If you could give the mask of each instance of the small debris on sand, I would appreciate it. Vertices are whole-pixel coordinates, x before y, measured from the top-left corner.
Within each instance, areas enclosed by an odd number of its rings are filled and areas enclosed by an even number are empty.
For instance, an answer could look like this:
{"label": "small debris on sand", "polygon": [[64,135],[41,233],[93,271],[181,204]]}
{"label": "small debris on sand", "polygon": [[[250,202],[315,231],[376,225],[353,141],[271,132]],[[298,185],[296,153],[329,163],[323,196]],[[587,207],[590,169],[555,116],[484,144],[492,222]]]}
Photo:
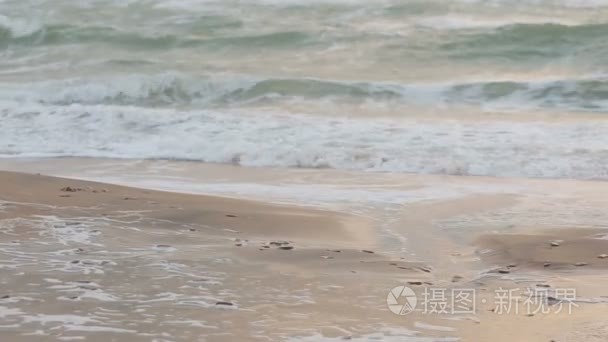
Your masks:
{"label": "small debris on sand", "polygon": [[424,284],[420,281],[409,281],[406,283],[410,285],[414,285],[418,286]]}
{"label": "small debris on sand", "polygon": [[227,214],[224,216],[232,218],[236,218],[238,216],[236,215],[231,214]]}
{"label": "small debris on sand", "polygon": [[172,247],[169,245],[163,244],[159,244],[155,246],[158,248],[168,248]]}
{"label": "small debris on sand", "polygon": [[586,266],[589,264],[587,263],[583,262],[579,262],[575,264],[574,265],[578,267]]}
{"label": "small debris on sand", "polygon": [[215,305],[233,306],[233,303],[224,301],[217,301]]}
{"label": "small debris on sand", "polygon": [[97,287],[88,285],[81,285],[77,287],[84,290],[96,291],[99,290]]}
{"label": "small debris on sand", "polygon": [[136,198],[132,197],[124,197],[123,200],[136,200]]}
{"label": "small debris on sand", "polygon": [[321,259],[333,259],[333,257],[324,255],[319,257],[323,258]]}
{"label": "small debris on sand", "polygon": [[546,298],[548,306],[549,305],[554,305],[559,303],[563,301],[555,297],[551,296],[547,296]]}
{"label": "small debris on sand", "polygon": [[559,241],[553,241],[549,244],[553,247],[559,247],[561,244],[561,242]]}
{"label": "small debris on sand", "polygon": [[10,298],[10,295],[2,295],[4,296],[0,297],[2,299],[6,299]]}
{"label": "small debris on sand", "polygon": [[235,246],[239,247],[243,246],[242,243],[239,243],[235,244]]}
{"label": "small debris on sand", "polygon": [[455,275],[454,277],[453,275],[452,282],[456,283],[454,282],[458,282],[462,280],[463,278],[463,277],[459,275]]}
{"label": "small debris on sand", "polygon": [[62,188],[59,190],[66,192],[71,192],[84,191],[84,189],[80,188],[73,187],[67,186]]}
{"label": "small debris on sand", "polygon": [[289,245],[289,242],[285,241],[272,241],[268,244],[270,245],[277,246]]}
{"label": "small debris on sand", "polygon": [[543,267],[550,267],[552,264],[548,262],[545,262],[543,265]]}
{"label": "small debris on sand", "polygon": [[499,268],[498,273],[503,274],[509,274],[510,272],[510,270],[508,269],[500,269]]}
{"label": "small debris on sand", "polygon": [[280,247],[279,248],[279,249],[284,250],[291,250],[295,248],[292,246],[282,246]]}
{"label": "small debris on sand", "polygon": [[536,284],[536,287],[548,288],[552,287],[548,284]]}
{"label": "small debris on sand", "polygon": [[600,259],[604,259],[608,258],[608,254],[600,254],[602,255],[598,255],[599,260]]}
{"label": "small debris on sand", "polygon": [[362,250],[363,254],[364,253],[374,254],[376,252],[369,250]]}

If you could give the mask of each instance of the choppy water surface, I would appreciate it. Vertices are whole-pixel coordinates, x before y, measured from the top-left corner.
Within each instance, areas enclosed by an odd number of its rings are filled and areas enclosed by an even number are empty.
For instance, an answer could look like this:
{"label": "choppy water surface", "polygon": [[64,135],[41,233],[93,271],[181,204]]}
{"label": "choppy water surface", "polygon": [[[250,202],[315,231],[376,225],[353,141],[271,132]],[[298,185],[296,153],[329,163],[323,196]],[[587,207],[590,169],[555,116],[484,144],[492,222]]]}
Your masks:
{"label": "choppy water surface", "polygon": [[[304,167],[406,172],[538,177],[606,178],[606,140],[608,125],[602,118],[588,121],[590,113],[601,118],[608,109],[607,53],[608,2],[599,0],[454,1],[340,0],[312,1],[287,0],[209,1],[181,0],[82,1],[42,0],[31,2],[4,0],[0,4],[0,155],[7,156],[85,156],[183,159],[254,166]],[[419,121],[432,116],[430,124]]]}

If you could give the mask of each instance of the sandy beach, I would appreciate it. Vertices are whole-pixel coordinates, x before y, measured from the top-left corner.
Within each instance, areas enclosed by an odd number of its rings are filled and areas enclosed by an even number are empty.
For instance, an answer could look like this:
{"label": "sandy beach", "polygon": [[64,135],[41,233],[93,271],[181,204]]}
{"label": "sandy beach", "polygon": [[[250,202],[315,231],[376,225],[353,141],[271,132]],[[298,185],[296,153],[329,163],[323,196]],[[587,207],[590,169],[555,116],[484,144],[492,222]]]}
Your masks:
{"label": "sandy beach", "polygon": [[[114,341],[139,340],[225,341],[246,340],[301,341],[368,340],[376,338],[393,341],[604,341],[608,336],[603,320],[607,307],[608,230],[600,227],[606,184],[599,182],[499,179],[467,177],[399,176],[402,194],[413,194],[434,185],[448,192],[450,183],[470,190],[449,199],[416,199],[387,206],[384,211],[368,197],[366,204],[334,200],[333,205],[282,199],[255,201],[243,194],[241,199],[216,195],[190,194],[129,187],[35,174],[41,170],[53,175],[78,163],[81,169],[70,169],[85,178],[94,178],[87,170],[103,171],[109,176],[123,174],[123,184],[158,167],[173,166],[173,183],[182,185],[186,178],[179,172],[201,174],[188,163],[139,162],[135,164],[116,161],[66,159],[62,160],[2,161],[2,169],[29,169],[30,174],[8,171],[0,172],[0,241],[1,263],[0,336],[9,341],[63,340]],[[394,314],[386,303],[390,289],[403,285],[415,291],[419,303],[414,311],[403,315]],[[558,212],[563,202],[592,216],[586,225],[569,225],[570,215]],[[444,312],[432,312],[423,292],[442,288],[446,294]],[[475,300],[464,313],[453,313],[456,304],[451,296],[462,290],[474,290]],[[256,177],[259,183],[281,182],[285,188],[292,186],[272,175],[289,171],[257,169],[246,172],[247,177]],[[230,176],[230,167],[203,166],[210,181],[215,173],[238,184],[246,184],[237,172]],[[560,190],[542,201],[531,201],[533,192],[550,186]],[[502,290],[514,291],[509,313],[497,300]],[[392,175],[377,176],[375,186],[387,186]],[[536,219],[534,214],[555,209],[554,216],[543,215],[545,222]],[[577,292],[569,301],[559,300],[568,289]],[[484,188],[483,195],[470,189]]]}

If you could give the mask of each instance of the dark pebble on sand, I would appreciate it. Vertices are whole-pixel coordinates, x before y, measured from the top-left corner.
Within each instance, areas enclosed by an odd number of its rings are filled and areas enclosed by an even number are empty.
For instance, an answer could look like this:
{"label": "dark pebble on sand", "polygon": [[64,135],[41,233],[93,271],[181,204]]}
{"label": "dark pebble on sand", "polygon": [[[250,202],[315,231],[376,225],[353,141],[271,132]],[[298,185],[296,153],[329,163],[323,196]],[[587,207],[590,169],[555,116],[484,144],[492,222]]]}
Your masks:
{"label": "dark pebble on sand", "polygon": [[1,297],[0,298],[2,299],[6,299],[10,298],[10,295],[5,295]]}
{"label": "dark pebble on sand", "polygon": [[232,218],[236,218],[238,216],[231,214],[227,214],[224,216]]}
{"label": "dark pebble on sand", "polygon": [[240,247],[243,245],[241,243],[237,243],[236,245],[235,243],[235,246]]}
{"label": "dark pebble on sand", "polygon": [[282,246],[280,247],[279,248],[279,249],[284,250],[291,250],[295,248],[292,246]]}
{"label": "dark pebble on sand", "polygon": [[509,274],[510,272],[510,270],[506,269],[502,269],[498,270],[498,273],[503,274]]}
{"label": "dark pebble on sand", "polygon": [[375,252],[374,251],[366,250],[362,250],[363,254],[364,253],[374,254]]}
{"label": "dark pebble on sand", "polygon": [[418,286],[424,284],[420,281],[408,281],[407,283],[410,285],[414,285]]}
{"label": "dark pebble on sand", "polygon": [[268,244],[276,246],[288,245],[290,243],[286,241],[273,241]]}
{"label": "dark pebble on sand", "polygon": [[80,263],[80,260],[75,260],[71,261],[72,264],[76,264]]}
{"label": "dark pebble on sand", "polygon": [[543,264],[543,267],[550,267],[552,264],[548,262],[547,262]]}
{"label": "dark pebble on sand", "polygon": [[79,288],[86,290],[97,291],[98,289],[97,287],[93,286],[84,285],[80,285]]}
{"label": "dark pebble on sand", "polygon": [[172,246],[164,244],[160,244],[155,246],[158,248],[168,248]]}
{"label": "dark pebble on sand", "polygon": [[233,303],[224,301],[217,301],[215,305],[233,306]]}
{"label": "dark pebble on sand", "polygon": [[549,296],[546,298],[548,306],[549,305],[554,305],[562,302],[563,301],[559,299],[551,296]]}

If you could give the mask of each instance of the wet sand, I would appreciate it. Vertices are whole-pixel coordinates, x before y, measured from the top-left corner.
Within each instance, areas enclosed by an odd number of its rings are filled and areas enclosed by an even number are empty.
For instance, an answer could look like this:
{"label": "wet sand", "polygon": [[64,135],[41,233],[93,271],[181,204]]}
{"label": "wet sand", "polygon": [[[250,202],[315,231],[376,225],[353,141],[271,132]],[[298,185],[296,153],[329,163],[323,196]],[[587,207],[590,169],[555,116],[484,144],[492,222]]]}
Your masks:
{"label": "wet sand", "polygon": [[[436,177],[404,177],[401,189],[407,193],[421,192],[432,183],[484,188],[483,193],[465,193],[454,196],[397,203],[380,210],[378,202],[364,210],[359,204],[348,207],[315,204],[316,208],[213,196],[140,189],[81,180],[0,171],[0,340],[15,341],[59,340],[115,341],[238,341],[335,341],[347,339],[358,341],[605,341],[608,337],[603,318],[608,311],[607,269],[608,240],[601,216],[584,216],[579,213],[602,213],[606,184],[593,182],[492,180]],[[446,289],[449,303],[453,290],[472,289],[477,294],[474,313],[457,314],[432,312],[422,306],[423,289]],[[419,303],[415,311],[400,317],[386,307],[389,289],[404,284],[417,292]],[[497,313],[496,290],[519,290],[519,312]],[[526,312],[524,292],[529,289],[542,289],[547,296],[540,298],[550,312]],[[573,311],[556,313],[555,291],[576,289]],[[560,195],[543,202],[529,195],[551,183],[561,183]],[[571,205],[573,218],[580,216],[581,226],[572,226],[572,216],[559,211],[564,203]],[[518,185],[517,191],[502,191],[503,187]],[[496,188],[487,192],[488,181]]]}

